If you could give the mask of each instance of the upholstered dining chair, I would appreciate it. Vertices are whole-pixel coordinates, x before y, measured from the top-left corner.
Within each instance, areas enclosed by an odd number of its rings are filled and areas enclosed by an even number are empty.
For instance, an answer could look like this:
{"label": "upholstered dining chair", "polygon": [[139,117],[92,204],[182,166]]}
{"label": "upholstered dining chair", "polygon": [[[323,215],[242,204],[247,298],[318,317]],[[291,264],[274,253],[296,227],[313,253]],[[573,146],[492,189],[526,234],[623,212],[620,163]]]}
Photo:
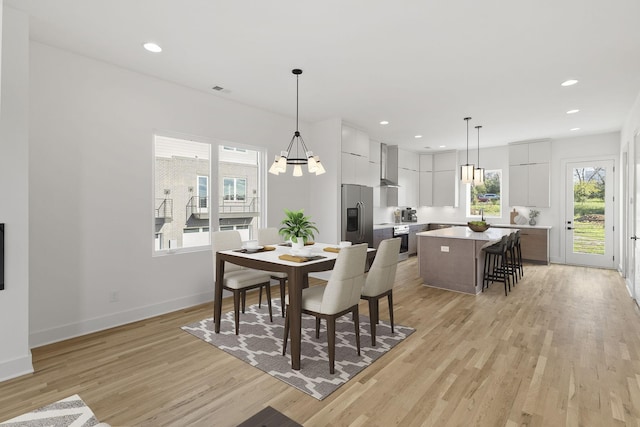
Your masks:
{"label": "upholstered dining chair", "polygon": [[[365,280],[364,272],[366,260],[367,244],[359,244],[348,247],[341,248],[327,284],[303,289],[302,294],[302,313],[316,316],[316,338],[319,338],[319,326],[321,318],[326,320],[330,373],[335,374],[335,329],[336,319],[350,312],[354,323],[357,349],[357,353],[360,357],[359,315],[358,304],[361,290]],[[289,310],[287,309],[285,319],[283,354],[285,356],[289,332]],[[288,304],[289,294],[285,300]]]}
{"label": "upholstered dining chair", "polygon": [[[225,263],[223,284],[222,288],[232,292],[234,300],[235,334],[238,335],[239,327],[240,301],[243,293],[248,290],[265,287],[268,301],[268,309],[271,322],[273,322],[272,313],[270,287],[271,283],[269,274],[265,272],[257,270],[245,268],[229,263]],[[238,231],[218,231],[212,233],[212,244],[214,256],[214,280],[216,276],[216,268],[215,255],[217,251],[240,249],[242,245],[241,237]]]}
{"label": "upholstered dining chair", "polygon": [[376,346],[376,326],[379,322],[379,300],[387,295],[391,328],[392,334],[394,330],[393,303],[392,293],[393,287],[395,279],[401,242],[400,238],[387,239],[382,240],[378,248],[372,265],[367,274],[365,284],[361,293],[361,299],[368,300],[370,316],[372,346]]}
{"label": "upholstered dining chair", "polygon": [[[258,245],[263,246],[277,244],[283,241],[279,234],[278,229],[274,227],[269,227],[267,228],[262,228],[258,229]],[[275,280],[278,280],[280,289],[280,299],[282,317],[285,317],[285,287],[287,279],[287,274],[282,272],[270,272],[270,277]],[[262,293],[260,290],[260,301]]]}

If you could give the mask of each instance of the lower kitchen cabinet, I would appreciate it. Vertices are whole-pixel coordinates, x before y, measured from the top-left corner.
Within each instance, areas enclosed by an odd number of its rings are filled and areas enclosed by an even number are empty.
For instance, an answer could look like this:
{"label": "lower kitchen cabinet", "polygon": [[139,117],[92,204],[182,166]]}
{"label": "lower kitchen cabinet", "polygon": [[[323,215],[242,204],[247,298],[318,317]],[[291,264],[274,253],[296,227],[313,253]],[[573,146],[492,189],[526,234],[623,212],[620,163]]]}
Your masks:
{"label": "lower kitchen cabinet", "polygon": [[523,260],[539,263],[549,264],[549,229],[542,229],[522,228],[520,232],[522,256]]}
{"label": "lower kitchen cabinet", "polygon": [[419,225],[411,225],[409,230],[408,247],[408,256],[417,255],[417,238],[416,233],[424,231],[427,231],[427,227],[424,223]]}
{"label": "lower kitchen cabinet", "polygon": [[379,246],[381,241],[387,239],[393,238],[393,229],[392,227],[389,227],[385,228],[375,229],[373,233],[373,246],[376,250]]}

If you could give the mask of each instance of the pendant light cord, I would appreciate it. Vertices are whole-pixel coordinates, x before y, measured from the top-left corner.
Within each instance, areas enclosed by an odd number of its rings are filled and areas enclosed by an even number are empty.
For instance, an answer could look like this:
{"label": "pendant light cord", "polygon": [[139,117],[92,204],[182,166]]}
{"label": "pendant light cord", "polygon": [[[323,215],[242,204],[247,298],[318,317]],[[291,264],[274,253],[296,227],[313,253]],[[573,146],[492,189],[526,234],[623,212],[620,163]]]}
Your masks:
{"label": "pendant light cord", "polygon": [[466,121],[467,125],[467,147],[466,151],[467,151],[466,155],[467,161],[467,165],[469,165],[468,154],[469,156],[469,151],[468,146],[469,142],[468,140],[468,136],[469,126],[468,128],[469,121],[471,118],[472,117],[467,117],[463,119]]}

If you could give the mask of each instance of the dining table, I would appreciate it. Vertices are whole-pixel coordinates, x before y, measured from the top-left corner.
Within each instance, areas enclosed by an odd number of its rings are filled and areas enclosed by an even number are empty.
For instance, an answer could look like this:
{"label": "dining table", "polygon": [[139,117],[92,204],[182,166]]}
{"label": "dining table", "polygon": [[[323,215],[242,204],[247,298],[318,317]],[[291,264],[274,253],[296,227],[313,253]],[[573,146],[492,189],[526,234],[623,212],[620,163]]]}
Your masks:
{"label": "dining table", "polygon": [[[291,365],[294,370],[300,370],[301,348],[302,296],[302,290],[308,286],[308,277],[309,273],[325,271],[332,269],[339,254],[339,248],[337,244],[331,244],[315,242],[304,247],[311,252],[303,257],[306,261],[300,262],[280,258],[283,255],[288,256],[293,255],[292,248],[284,244],[275,244],[254,250],[239,249],[219,251],[215,255],[216,269],[214,303],[214,311],[215,333],[220,333],[221,324],[224,268],[227,262],[244,267],[271,272],[282,272],[287,274],[287,282],[289,299],[288,312],[290,324],[290,335]],[[376,249],[368,248],[367,265],[370,265],[371,261],[375,255]]]}

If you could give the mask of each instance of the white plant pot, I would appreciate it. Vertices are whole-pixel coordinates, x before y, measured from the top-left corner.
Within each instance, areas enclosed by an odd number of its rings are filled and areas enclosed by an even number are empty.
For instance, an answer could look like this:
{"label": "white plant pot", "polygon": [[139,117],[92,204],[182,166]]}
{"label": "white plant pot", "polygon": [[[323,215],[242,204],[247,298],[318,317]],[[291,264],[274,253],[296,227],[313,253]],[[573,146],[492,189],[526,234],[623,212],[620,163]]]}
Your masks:
{"label": "white plant pot", "polygon": [[297,241],[298,242],[291,242],[293,252],[294,251],[299,251],[303,249],[304,247],[304,242],[302,238],[298,238]]}

